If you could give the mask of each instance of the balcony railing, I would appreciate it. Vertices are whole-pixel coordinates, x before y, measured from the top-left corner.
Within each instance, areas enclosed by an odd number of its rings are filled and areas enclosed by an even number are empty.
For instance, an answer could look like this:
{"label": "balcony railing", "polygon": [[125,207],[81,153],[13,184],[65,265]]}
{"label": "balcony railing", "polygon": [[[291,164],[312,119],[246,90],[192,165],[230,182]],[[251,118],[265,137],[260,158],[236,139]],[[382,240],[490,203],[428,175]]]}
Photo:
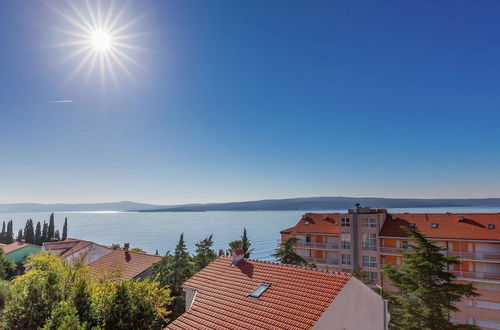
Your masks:
{"label": "balcony railing", "polygon": [[470,279],[483,280],[487,280],[500,281],[500,273],[490,273],[478,272],[458,271],[453,271],[454,274],[459,278]]}
{"label": "balcony railing", "polygon": [[[500,261],[500,254],[496,253],[482,252],[472,252],[452,251],[448,251],[444,250],[446,251],[441,251],[442,254],[449,256],[453,256],[457,257],[461,259],[481,260],[488,261]],[[384,253],[391,254],[401,254],[401,252],[407,252],[411,251],[411,248],[400,248],[384,247],[380,247],[380,251],[383,255]]]}
{"label": "balcony railing", "polygon": [[[327,250],[339,250],[339,243],[316,243],[310,242],[298,241],[293,247],[300,248],[320,249]],[[278,241],[278,246],[280,246],[282,242],[283,241]]]}
{"label": "balcony railing", "polygon": [[442,251],[445,252],[449,256],[453,256],[458,257],[462,259],[482,260],[489,261],[499,261],[500,263],[500,254],[496,253],[482,252],[471,252],[451,251]]}
{"label": "balcony railing", "polygon": [[339,265],[339,259],[321,258],[303,257],[307,262],[312,263],[318,264],[333,265]]}

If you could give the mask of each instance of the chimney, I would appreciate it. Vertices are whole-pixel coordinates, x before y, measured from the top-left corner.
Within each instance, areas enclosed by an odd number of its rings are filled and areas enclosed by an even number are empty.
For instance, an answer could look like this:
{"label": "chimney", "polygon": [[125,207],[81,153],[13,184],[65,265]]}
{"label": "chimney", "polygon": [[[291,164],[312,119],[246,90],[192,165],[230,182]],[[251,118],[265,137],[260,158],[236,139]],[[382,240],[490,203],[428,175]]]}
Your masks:
{"label": "chimney", "polygon": [[127,253],[129,252],[129,243],[124,243],[124,252]]}
{"label": "chimney", "polygon": [[464,216],[459,216],[458,221],[459,222],[463,222],[464,220]]}
{"label": "chimney", "polygon": [[354,204],[355,208],[355,209],[359,209],[360,207],[360,203],[356,203]]}
{"label": "chimney", "polygon": [[245,252],[241,249],[234,249],[232,252],[232,256],[233,262],[232,260],[231,266],[237,266],[244,258]]}

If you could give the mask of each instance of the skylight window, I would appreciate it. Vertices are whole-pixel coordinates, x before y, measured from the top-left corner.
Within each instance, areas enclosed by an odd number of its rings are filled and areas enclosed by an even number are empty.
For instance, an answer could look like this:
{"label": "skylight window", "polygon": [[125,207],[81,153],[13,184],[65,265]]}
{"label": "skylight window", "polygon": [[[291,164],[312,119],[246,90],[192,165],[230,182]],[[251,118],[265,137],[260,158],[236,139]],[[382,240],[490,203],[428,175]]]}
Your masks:
{"label": "skylight window", "polygon": [[264,283],[262,284],[261,284],[248,296],[254,298],[259,298],[271,285],[272,284]]}
{"label": "skylight window", "polygon": [[488,224],[487,227],[489,229],[494,229],[495,228],[494,224]]}
{"label": "skylight window", "polygon": [[413,223],[409,223],[408,226],[410,228],[414,228],[415,226],[415,224]]}
{"label": "skylight window", "polygon": [[437,228],[438,226],[438,224],[436,223],[432,223],[431,227],[433,228]]}

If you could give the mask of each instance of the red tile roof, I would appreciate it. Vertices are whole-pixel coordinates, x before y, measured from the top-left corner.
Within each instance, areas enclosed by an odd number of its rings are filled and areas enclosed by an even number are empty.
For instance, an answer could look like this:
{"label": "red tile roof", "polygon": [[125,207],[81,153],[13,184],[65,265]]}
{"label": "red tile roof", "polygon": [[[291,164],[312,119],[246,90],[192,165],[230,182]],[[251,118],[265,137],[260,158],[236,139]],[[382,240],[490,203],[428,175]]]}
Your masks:
{"label": "red tile roof", "polygon": [[20,241],[18,242],[14,242],[10,244],[1,247],[3,248],[4,254],[6,254],[16,250],[23,247],[31,245],[31,244],[23,242],[25,241]]}
{"label": "red tile roof", "polygon": [[[296,266],[253,260],[244,260],[235,267],[230,266],[232,258],[220,257],[184,283],[184,287],[191,288],[197,291],[190,309],[169,325],[166,329],[291,329],[310,329],[317,321],[350,279],[348,275],[334,273]],[[262,283],[272,284],[259,298],[251,298],[247,296]]]}
{"label": "red tile roof", "polygon": [[95,271],[101,271],[118,269],[124,271],[121,275],[121,279],[133,279],[151,268],[153,264],[158,262],[161,260],[161,256],[152,255],[148,254],[129,251],[127,254],[122,248],[118,248],[89,264],[90,267]]}
{"label": "red tile roof", "polygon": [[[387,236],[404,237],[408,235],[400,226],[407,227],[411,223],[415,225],[415,229],[430,238],[460,239],[481,240],[500,240],[500,213],[486,213],[452,214],[448,213],[444,214],[397,214],[391,213],[388,216],[380,232],[380,236]],[[494,229],[488,229],[488,224],[494,225]],[[433,223],[437,224],[437,228],[432,228]],[[391,216],[396,219],[391,221]],[[458,220],[463,216],[463,221]]]}
{"label": "red tile roof", "polygon": [[295,226],[281,231],[281,233],[293,232],[302,233],[319,233],[338,234],[339,232],[341,214],[337,213],[322,214],[316,213],[306,213],[299,221]]}
{"label": "red tile roof", "polygon": [[48,250],[65,250],[59,253],[61,257],[66,257],[94,243],[93,242],[69,238],[65,240],[57,242],[47,242],[42,245]]}

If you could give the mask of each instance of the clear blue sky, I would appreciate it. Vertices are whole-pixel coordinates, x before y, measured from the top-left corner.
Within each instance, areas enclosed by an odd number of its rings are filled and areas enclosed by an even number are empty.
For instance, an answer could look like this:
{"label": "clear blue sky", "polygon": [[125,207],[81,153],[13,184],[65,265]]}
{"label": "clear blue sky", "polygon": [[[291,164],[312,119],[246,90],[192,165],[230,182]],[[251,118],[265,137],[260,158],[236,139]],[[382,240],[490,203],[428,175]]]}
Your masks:
{"label": "clear blue sky", "polygon": [[[0,202],[88,202],[130,200],[159,203],[212,202],[322,195],[418,197],[500,197],[500,0],[340,1],[133,1],[126,18],[148,14],[129,30],[147,32],[134,41],[149,51],[130,50],[126,52],[144,67],[129,65],[136,82],[120,75],[119,90],[113,86],[104,87],[92,76],[86,83],[82,77],[67,81],[78,61],[59,63],[69,53],[69,49],[45,47],[62,37],[54,30],[68,27],[62,18],[40,1],[0,1]],[[64,2],[52,2],[57,8],[69,9]],[[73,100],[69,103],[50,103],[57,100]]]}

